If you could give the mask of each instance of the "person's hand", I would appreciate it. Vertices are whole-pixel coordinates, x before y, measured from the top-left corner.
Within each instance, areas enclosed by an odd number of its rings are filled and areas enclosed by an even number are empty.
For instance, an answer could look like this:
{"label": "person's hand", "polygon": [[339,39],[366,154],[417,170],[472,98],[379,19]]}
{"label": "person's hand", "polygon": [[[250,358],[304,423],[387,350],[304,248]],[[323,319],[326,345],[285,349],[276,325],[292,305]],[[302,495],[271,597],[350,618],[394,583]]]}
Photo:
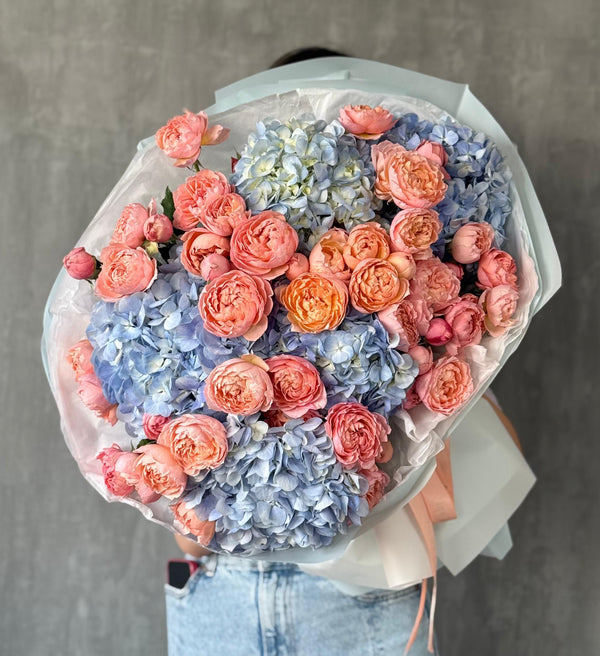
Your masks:
{"label": "person's hand", "polygon": [[199,558],[211,554],[212,552],[195,542],[176,533],[175,539],[180,549],[185,553],[190,555],[195,558]]}

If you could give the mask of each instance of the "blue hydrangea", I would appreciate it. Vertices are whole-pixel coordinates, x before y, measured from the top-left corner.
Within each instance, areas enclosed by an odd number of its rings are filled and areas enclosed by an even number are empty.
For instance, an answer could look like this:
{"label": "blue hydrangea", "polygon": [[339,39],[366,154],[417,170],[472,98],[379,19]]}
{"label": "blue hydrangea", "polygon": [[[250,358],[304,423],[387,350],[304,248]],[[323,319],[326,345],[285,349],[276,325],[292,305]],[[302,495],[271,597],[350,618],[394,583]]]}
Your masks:
{"label": "blue hydrangea", "polygon": [[368,505],[364,497],[368,487],[367,479],[352,470],[345,470],[336,459],[331,441],[325,432],[322,419],[315,418],[308,421],[292,420],[281,428],[271,428],[257,416],[246,418],[228,417],[228,437],[230,449],[222,466],[201,476],[200,485],[188,492],[183,500],[194,509],[201,519],[216,521],[212,547],[231,553],[251,556],[265,550],[273,551],[290,547],[316,548],[330,544],[335,535],[346,533],[350,526],[357,525],[368,512]]}
{"label": "blue hydrangea", "polygon": [[307,252],[320,236],[336,222],[349,229],[374,217],[372,188],[374,181],[372,164],[365,165],[364,151],[359,153],[356,137],[344,134],[344,129],[337,120],[328,124],[309,115],[283,122],[275,120],[266,123],[258,122],[255,131],[251,133],[236,165],[231,181],[254,213],[268,209],[282,213],[299,232],[301,247]]}
{"label": "blue hydrangea", "polygon": [[304,357],[315,364],[327,389],[328,407],[336,403],[353,400],[362,403],[372,411],[381,413],[386,417],[401,405],[406,396],[406,391],[412,384],[418,372],[418,367],[409,355],[399,352],[385,329],[375,315],[364,315],[352,310],[338,329],[314,334],[293,332],[286,318],[281,320],[282,328],[281,340],[282,350]]}

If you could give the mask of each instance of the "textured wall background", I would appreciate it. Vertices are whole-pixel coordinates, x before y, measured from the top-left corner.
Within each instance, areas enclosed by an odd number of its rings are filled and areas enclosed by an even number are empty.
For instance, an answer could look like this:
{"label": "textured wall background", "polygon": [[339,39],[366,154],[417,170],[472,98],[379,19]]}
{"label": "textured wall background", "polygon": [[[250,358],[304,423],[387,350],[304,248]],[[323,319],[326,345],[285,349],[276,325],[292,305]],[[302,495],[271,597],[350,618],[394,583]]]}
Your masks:
{"label": "textured wall background", "polygon": [[501,373],[495,388],[521,435],[526,454],[540,482],[511,522],[516,545],[503,563],[481,558],[457,579],[442,575],[438,629],[443,656],[524,654],[530,656],[598,653],[600,593],[598,487],[598,302],[600,265],[595,250],[600,243],[598,153],[600,149],[599,111],[600,5],[597,0],[433,1],[325,2],[158,0],[0,0],[0,95],[1,281],[0,397],[1,401],[0,512],[0,654],[7,655],[166,654],[162,585],[165,560],[177,552],[170,535],[125,506],[108,506],[83,480],[62,441],[57,412],[42,372],[39,349],[43,305],[64,253],[75,242],[131,158],[136,144],[184,106],[199,109],[212,103],[213,90],[262,69],[288,49],[317,43],[470,85],[520,147],[556,239],[565,274],[564,289],[537,318],[521,348]]}

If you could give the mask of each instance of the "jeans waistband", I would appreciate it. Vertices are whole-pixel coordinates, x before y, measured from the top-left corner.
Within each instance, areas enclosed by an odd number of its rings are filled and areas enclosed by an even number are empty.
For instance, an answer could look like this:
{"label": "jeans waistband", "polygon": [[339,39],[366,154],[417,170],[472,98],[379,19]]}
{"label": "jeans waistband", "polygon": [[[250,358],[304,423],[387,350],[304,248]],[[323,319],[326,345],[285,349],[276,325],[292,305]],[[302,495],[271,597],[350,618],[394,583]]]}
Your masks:
{"label": "jeans waistband", "polygon": [[285,571],[287,572],[294,571],[300,571],[298,565],[288,562],[283,562],[267,561],[243,557],[218,554],[211,554],[198,559],[187,556],[190,559],[195,560],[206,569],[210,571],[215,571],[217,567],[223,567],[229,569],[254,572]]}

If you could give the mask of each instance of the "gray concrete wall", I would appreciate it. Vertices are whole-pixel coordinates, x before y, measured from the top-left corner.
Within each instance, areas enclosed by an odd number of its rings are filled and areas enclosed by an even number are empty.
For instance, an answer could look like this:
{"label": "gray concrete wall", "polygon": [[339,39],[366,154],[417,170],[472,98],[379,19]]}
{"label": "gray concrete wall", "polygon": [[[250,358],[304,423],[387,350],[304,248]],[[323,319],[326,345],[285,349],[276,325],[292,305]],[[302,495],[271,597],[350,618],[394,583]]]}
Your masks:
{"label": "gray concrete wall", "polygon": [[457,578],[441,576],[438,630],[444,656],[598,654],[600,591],[598,489],[598,289],[600,120],[599,63],[600,5],[597,0],[530,0],[330,2],[145,0],[0,0],[0,263],[0,401],[0,655],[143,654],[153,656],[166,653],[162,591],[165,560],[177,552],[170,535],[125,506],[109,506],[83,481],[62,440],[57,412],[43,376],[38,349],[43,305],[64,253],[74,243],[131,158],[136,144],[184,106],[197,110],[210,104],[214,89],[262,69],[288,49],[315,43],[469,84],[520,147],[556,239],[565,272],[564,289],[536,319],[524,343],[497,380],[497,392],[516,425],[539,483],[511,522],[516,546],[502,563],[481,558]]}

